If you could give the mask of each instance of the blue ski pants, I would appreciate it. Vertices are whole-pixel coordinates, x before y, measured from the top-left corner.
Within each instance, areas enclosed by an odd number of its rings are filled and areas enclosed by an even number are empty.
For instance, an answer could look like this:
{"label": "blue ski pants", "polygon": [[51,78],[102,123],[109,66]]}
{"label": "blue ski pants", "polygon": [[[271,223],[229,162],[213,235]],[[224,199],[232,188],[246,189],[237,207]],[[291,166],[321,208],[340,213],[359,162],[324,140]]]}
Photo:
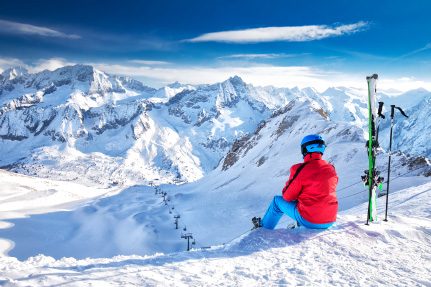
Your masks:
{"label": "blue ski pants", "polygon": [[261,222],[263,227],[269,229],[274,229],[278,223],[281,218],[283,214],[285,214],[294,220],[299,224],[307,228],[318,229],[326,229],[332,226],[334,222],[330,223],[320,224],[315,224],[308,221],[303,218],[300,214],[297,208],[297,201],[287,202],[289,201],[284,200],[282,196],[274,196],[274,197],[265,214]]}

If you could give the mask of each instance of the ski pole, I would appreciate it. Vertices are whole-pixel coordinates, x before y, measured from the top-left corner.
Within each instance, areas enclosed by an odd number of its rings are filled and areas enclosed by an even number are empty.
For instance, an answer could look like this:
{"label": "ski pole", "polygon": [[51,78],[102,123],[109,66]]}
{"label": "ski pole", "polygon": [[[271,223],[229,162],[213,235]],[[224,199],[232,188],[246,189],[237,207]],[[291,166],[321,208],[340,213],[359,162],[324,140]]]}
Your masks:
{"label": "ski pole", "polygon": [[378,102],[379,106],[378,107],[378,116],[376,120],[377,131],[376,132],[376,142],[378,145],[379,129],[379,119],[381,118],[385,119],[385,117],[382,113],[383,108],[384,104],[384,102]]}
{"label": "ski pole", "polygon": [[390,174],[391,160],[392,140],[393,134],[394,120],[395,108],[399,110],[403,116],[408,117],[400,107],[396,107],[395,105],[391,105],[391,113],[390,115],[391,119],[390,136],[389,151],[388,170],[387,182],[386,197],[385,213],[385,217],[384,221],[389,221],[387,220],[388,208],[388,200],[390,181]]}

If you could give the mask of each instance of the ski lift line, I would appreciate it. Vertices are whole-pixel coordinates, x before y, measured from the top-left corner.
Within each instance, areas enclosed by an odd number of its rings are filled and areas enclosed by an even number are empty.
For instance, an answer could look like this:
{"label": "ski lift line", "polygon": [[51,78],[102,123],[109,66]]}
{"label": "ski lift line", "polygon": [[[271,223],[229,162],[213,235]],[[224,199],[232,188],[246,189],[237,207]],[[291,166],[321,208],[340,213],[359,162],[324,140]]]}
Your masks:
{"label": "ski lift line", "polygon": [[252,230],[254,229],[249,229],[239,235],[229,240],[224,243],[220,244],[224,246],[225,245],[226,245],[236,239],[237,239],[247,233],[251,231]]}
{"label": "ski lift line", "polygon": [[[411,170],[405,173],[399,175],[390,179],[393,181],[401,177],[419,169],[424,168],[422,167],[418,167],[418,168]],[[339,198],[339,200],[347,198],[352,196],[357,195],[363,192],[363,190],[360,191],[356,193],[352,194]],[[337,190],[337,192],[345,189],[355,185],[359,183],[362,183],[362,181],[355,183],[341,189]],[[386,181],[382,183],[387,183],[387,181]]]}
{"label": "ski lift line", "polygon": [[[172,208],[168,202],[169,201],[170,201],[167,197],[168,194],[160,188],[158,188],[162,198],[163,198],[163,200],[160,204],[165,203],[164,207],[165,206],[167,206],[170,213],[171,215],[171,208],[174,209],[173,205]],[[190,239],[192,239],[194,240],[191,244],[194,245],[196,244],[196,240],[192,235],[192,233],[187,233],[184,237],[182,233],[181,238],[187,239],[188,242],[187,251],[190,251],[191,249],[190,245]],[[178,228],[179,223],[178,220],[180,217],[179,213],[178,215],[174,215],[175,220],[174,225],[175,223],[176,227],[175,229],[179,229]],[[186,225],[185,227],[184,225],[183,231],[187,231]]]}
{"label": "ski lift line", "polygon": [[342,189],[337,189],[337,192],[344,190],[348,188],[356,185],[360,183],[363,183],[362,179],[361,181],[356,182],[348,186],[341,188]]}
{"label": "ski lift line", "polygon": [[339,198],[337,199],[340,200],[345,199],[359,194],[364,193],[364,190],[362,190],[356,193],[352,194]]}
{"label": "ski lift line", "polygon": [[[419,167],[415,169],[408,171],[409,172],[404,173],[390,179],[394,180],[400,177],[417,170],[425,167],[422,166],[420,167]],[[361,183],[363,183],[363,181],[360,181],[356,182],[348,186],[341,188],[342,189],[337,189],[337,192],[341,191],[358,184]],[[387,169],[383,169],[382,172],[387,171]],[[385,183],[388,181],[383,182]],[[350,194],[349,196],[351,196]]]}
{"label": "ski lift line", "polygon": [[[400,178],[400,177],[408,174],[414,171],[418,170],[425,167],[422,166],[420,167],[419,167],[415,169],[409,171],[405,173],[404,173],[392,178],[392,180],[394,180]],[[384,182],[385,183],[388,181]]]}

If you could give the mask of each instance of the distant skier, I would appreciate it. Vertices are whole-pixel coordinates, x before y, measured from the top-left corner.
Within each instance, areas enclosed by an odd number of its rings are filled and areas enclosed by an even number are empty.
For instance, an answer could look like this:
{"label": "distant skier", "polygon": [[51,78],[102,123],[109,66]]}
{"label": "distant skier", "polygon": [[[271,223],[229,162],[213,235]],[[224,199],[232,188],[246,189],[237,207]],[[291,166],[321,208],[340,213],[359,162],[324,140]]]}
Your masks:
{"label": "distant skier", "polygon": [[301,143],[301,150],[304,158],[304,162],[293,165],[290,169],[290,176],[282,191],[282,196],[276,196],[275,195],[262,220],[258,216],[252,219],[255,228],[262,227],[273,230],[284,213],[295,220],[298,225],[308,228],[323,229],[329,228],[335,222],[338,209],[338,203],[336,195],[336,187],[338,182],[338,178],[334,166],[326,162],[322,157],[326,147],[325,143],[321,136],[312,134],[304,137]]}

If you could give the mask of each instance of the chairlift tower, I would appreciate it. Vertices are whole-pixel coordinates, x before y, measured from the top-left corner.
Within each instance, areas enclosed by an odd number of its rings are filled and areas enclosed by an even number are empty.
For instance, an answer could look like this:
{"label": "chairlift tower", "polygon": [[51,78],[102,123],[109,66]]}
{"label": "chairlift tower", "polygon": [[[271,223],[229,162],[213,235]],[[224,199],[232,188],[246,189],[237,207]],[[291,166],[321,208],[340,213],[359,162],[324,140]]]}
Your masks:
{"label": "chairlift tower", "polygon": [[[190,245],[190,240],[193,239],[192,233],[188,233],[181,235],[181,238],[187,239],[187,251],[190,251]],[[194,239],[193,242],[191,244],[194,245],[196,244],[196,242]]]}

